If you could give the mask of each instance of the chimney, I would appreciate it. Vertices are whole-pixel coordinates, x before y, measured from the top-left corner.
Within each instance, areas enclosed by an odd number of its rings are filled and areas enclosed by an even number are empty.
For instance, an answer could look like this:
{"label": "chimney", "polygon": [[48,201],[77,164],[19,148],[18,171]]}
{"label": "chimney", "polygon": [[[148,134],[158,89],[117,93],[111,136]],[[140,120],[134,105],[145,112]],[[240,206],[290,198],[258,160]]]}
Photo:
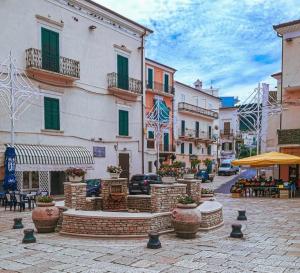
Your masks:
{"label": "chimney", "polygon": [[202,88],[202,80],[201,82],[198,78],[197,80],[194,84],[195,88],[199,90],[203,89]]}

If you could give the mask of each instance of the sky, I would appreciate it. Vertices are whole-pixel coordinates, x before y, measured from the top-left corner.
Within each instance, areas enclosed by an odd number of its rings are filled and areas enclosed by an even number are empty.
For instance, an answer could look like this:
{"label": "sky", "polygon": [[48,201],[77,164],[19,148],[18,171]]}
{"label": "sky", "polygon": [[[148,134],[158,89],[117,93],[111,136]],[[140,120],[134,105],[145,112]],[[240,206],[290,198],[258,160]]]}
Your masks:
{"label": "sky", "polygon": [[175,76],[176,80],[192,85],[198,78],[203,81],[204,88],[209,88],[212,84],[214,88],[218,88],[221,96],[238,96],[242,102],[260,82],[270,83],[270,89],[275,90],[276,82],[270,75],[281,70],[281,40],[273,29],[273,25],[293,20],[300,18],[300,9],[299,0],[94,0],[97,2],[119,13],[148,27],[155,32],[147,38],[146,47],[146,57],[150,58],[177,69]]}

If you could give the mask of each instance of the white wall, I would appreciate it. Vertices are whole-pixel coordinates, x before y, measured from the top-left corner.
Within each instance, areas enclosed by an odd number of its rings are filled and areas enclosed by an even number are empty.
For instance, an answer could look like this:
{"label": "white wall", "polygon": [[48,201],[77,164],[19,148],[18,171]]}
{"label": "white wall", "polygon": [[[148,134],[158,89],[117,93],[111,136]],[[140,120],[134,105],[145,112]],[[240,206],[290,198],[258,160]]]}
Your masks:
{"label": "white wall", "polygon": [[[16,123],[16,143],[59,145],[72,145],[86,146],[91,152],[93,146],[101,146],[106,147],[106,158],[95,158],[95,169],[87,174],[91,178],[107,176],[106,169],[107,164],[118,164],[117,154],[125,149],[130,155],[131,174],[141,172],[141,130],[142,126],[141,113],[141,100],[131,101],[113,96],[107,91],[107,73],[116,72],[116,54],[121,51],[113,45],[125,45],[130,52],[121,52],[129,56],[129,77],[141,80],[141,52],[139,48],[141,44],[140,34],[142,30],[120,20],[125,27],[137,33],[136,36],[123,32],[117,27],[102,23],[91,16],[85,15],[67,6],[59,6],[58,1],[52,0],[28,0],[20,9],[20,1],[16,0],[2,1],[0,12],[0,23],[2,27],[0,41],[1,45],[0,56],[0,62],[6,58],[11,50],[18,66],[21,70],[25,70],[25,50],[30,47],[41,49],[41,26],[59,31],[60,39],[60,55],[80,61],[80,80],[74,82],[74,86],[69,88],[51,86],[32,80],[33,85],[40,89],[41,97],[24,114]],[[44,119],[43,98],[44,94],[60,98],[60,119],[62,132],[55,134],[43,131],[44,127]],[[118,138],[118,109],[129,109],[129,138]],[[0,143],[8,143],[10,126],[7,114],[1,106],[0,111]],[[36,15],[48,17],[55,21],[64,23],[62,28],[37,19]],[[92,138],[102,138],[102,142],[93,143]],[[92,31],[88,30],[90,25],[96,25],[96,29]],[[118,152],[114,147],[118,142]],[[111,14],[111,18],[118,19]]]}

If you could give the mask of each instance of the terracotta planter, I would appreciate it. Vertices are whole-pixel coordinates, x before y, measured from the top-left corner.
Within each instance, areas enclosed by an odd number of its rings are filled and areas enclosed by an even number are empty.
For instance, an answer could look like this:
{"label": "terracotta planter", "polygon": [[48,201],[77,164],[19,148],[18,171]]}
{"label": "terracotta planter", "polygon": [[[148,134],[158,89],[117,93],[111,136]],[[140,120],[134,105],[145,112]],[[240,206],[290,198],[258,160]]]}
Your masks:
{"label": "terracotta planter", "polygon": [[174,177],[169,176],[165,176],[163,177],[162,178],[162,182],[165,184],[172,184],[176,182],[176,178]]}
{"label": "terracotta planter", "polygon": [[83,176],[68,176],[69,182],[76,183],[82,182],[83,178]]}
{"label": "terracotta planter", "polygon": [[177,204],[176,208],[173,209],[172,214],[172,222],[177,236],[181,238],[187,239],[191,239],[196,237],[196,234],[200,226],[201,220],[201,214],[200,210],[197,209],[197,205],[198,204],[195,203],[191,204]]}
{"label": "terracotta planter", "polygon": [[232,193],[232,198],[240,198],[241,197],[241,193]]}
{"label": "terracotta planter", "polygon": [[195,177],[195,175],[193,174],[184,174],[183,177],[185,179],[194,179]]}
{"label": "terracotta planter", "polygon": [[54,232],[55,229],[59,218],[59,211],[58,207],[54,206],[54,202],[48,203],[40,203],[38,202],[32,213],[32,219],[36,228],[38,233],[43,233]]}
{"label": "terracotta planter", "polygon": [[109,173],[111,178],[112,179],[116,179],[120,178],[120,173]]}

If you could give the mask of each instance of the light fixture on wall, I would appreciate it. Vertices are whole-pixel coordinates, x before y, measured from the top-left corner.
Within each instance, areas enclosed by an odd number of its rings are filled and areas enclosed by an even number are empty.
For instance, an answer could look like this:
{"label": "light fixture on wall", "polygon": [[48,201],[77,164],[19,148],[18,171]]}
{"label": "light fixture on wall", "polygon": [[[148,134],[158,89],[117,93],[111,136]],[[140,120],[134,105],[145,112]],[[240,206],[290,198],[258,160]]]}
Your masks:
{"label": "light fixture on wall", "polygon": [[118,149],[118,144],[117,142],[114,146],[115,151],[119,150]]}
{"label": "light fixture on wall", "polygon": [[95,25],[90,25],[89,28],[89,30],[93,31],[94,30],[97,28]]}

